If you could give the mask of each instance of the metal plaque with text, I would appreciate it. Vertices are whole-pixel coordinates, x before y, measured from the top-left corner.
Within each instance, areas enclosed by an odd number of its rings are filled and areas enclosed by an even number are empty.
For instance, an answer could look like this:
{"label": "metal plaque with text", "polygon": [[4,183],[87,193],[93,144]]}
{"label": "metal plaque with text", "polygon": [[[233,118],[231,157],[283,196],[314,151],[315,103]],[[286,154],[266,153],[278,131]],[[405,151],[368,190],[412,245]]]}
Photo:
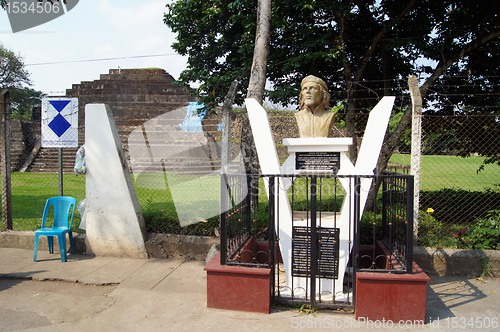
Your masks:
{"label": "metal plaque with text", "polygon": [[297,170],[320,171],[332,171],[336,174],[340,167],[340,152],[296,152],[295,166]]}

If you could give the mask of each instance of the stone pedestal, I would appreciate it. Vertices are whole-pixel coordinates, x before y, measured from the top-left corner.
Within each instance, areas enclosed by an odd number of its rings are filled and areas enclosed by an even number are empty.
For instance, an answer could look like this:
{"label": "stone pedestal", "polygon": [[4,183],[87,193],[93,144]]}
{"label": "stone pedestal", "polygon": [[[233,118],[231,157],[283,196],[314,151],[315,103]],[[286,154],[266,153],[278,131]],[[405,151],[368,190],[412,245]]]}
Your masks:
{"label": "stone pedestal", "polygon": [[87,252],[102,256],[112,256],[138,258],[148,258],[144,241],[146,233],[145,224],[128,166],[111,110],[107,104],[87,104],[86,109],[86,164],[87,168],[86,177],[86,216]]}
{"label": "stone pedestal", "polygon": [[[283,145],[287,146],[290,156],[281,167],[281,174],[286,175],[309,174],[335,174],[340,173],[352,175],[354,168],[346,154],[350,145],[352,144],[352,138],[288,138],[283,140]],[[292,259],[292,239],[290,236],[289,241],[280,241],[281,250],[289,254],[284,254],[284,261],[286,273],[287,289],[292,292],[297,296],[298,290],[303,290],[304,293],[310,294],[310,278],[300,277],[292,277],[291,271]],[[349,223],[340,224],[340,213],[330,213],[322,212],[321,227],[333,229],[335,227],[339,228],[340,234],[349,233]],[[292,234],[293,226],[306,227],[311,225],[311,220],[300,211],[293,211],[294,218],[291,223],[285,223],[280,219],[280,239],[283,231],[288,234]],[[340,294],[334,294],[334,285],[331,280],[326,279],[322,279],[321,282],[316,283],[317,291],[334,295],[339,298],[344,296]],[[285,196],[286,192],[291,186],[291,179],[286,177],[282,179],[283,184],[280,188],[284,191],[279,196]],[[346,266],[348,262],[348,255],[341,255],[339,262],[339,266]],[[335,287],[337,293],[342,291],[341,284]],[[344,186],[344,181],[340,181]]]}
{"label": "stone pedestal", "polygon": [[[285,138],[282,144],[288,147],[289,157],[282,166],[282,174],[297,174],[320,173],[334,174],[340,171],[342,167],[349,168],[349,172],[353,167],[346,154],[350,145],[352,145],[352,138]],[[340,164],[340,168],[335,170],[319,169],[306,170],[296,169],[297,155],[299,153],[326,153],[338,153],[340,157],[339,164]],[[346,173],[347,169],[343,171]]]}
{"label": "stone pedestal", "polygon": [[425,321],[427,283],[431,280],[419,267],[415,262],[412,274],[396,274],[365,272],[358,272],[356,275],[356,302],[355,315],[356,319],[375,321],[390,320],[394,322],[406,321],[417,322],[423,326]]}

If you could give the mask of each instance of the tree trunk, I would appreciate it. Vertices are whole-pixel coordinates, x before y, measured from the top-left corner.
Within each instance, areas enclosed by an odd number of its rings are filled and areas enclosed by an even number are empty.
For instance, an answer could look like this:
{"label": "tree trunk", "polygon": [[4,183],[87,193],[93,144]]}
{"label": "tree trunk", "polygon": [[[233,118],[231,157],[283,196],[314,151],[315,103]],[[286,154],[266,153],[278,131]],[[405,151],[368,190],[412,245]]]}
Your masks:
{"label": "tree trunk", "polygon": [[[256,37],[252,67],[250,75],[250,79],[248,87],[247,98],[254,98],[262,105],[265,89],[267,61],[268,56],[270,32],[271,6],[271,0],[259,0],[258,5],[258,13]],[[241,144],[241,148],[243,156],[243,160],[247,173],[254,174],[259,174],[259,164],[254,142],[247,114],[245,110],[242,127]]]}
{"label": "tree trunk", "polygon": [[[247,98],[254,98],[262,105],[264,96],[266,77],[267,62],[269,49],[271,10],[271,0],[258,0],[257,27],[255,45],[252,67],[250,75],[250,79],[248,87]],[[241,148],[244,166],[247,174],[259,174],[259,162],[247,113],[245,108],[242,125],[241,144]],[[258,192],[252,194],[251,206],[257,206]],[[252,188],[259,188],[252,185]]]}
{"label": "tree trunk", "polygon": [[247,98],[255,98],[262,106],[265,89],[266,77],[267,62],[269,50],[271,11],[271,0],[259,0],[258,3],[256,36],[253,60],[247,94]]}
{"label": "tree trunk", "polygon": [[[410,121],[412,117],[412,108],[408,107],[405,112],[393,134],[387,139],[387,134],[379,156],[376,169],[377,173],[381,173],[385,170],[388,163],[391,157]],[[376,201],[376,196],[379,190],[382,181],[378,178],[372,187],[367,199],[364,211],[373,211],[377,212]]]}

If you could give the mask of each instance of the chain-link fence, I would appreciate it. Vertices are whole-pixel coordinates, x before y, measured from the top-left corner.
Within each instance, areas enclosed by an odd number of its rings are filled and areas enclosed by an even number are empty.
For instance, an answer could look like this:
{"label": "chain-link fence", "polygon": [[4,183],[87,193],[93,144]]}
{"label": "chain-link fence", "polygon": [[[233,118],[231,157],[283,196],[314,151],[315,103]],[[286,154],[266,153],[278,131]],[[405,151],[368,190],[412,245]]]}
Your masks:
{"label": "chain-link fence", "polygon": [[[500,167],[495,164],[483,164],[488,156],[498,156],[500,152],[498,115],[465,115],[462,111],[459,115],[423,115],[422,120],[422,147],[420,188],[419,245],[441,247],[496,249],[500,246]],[[190,121],[186,107],[155,118],[124,120],[114,116],[136,186],[136,191],[145,218],[148,231],[200,235],[216,235],[218,226],[218,196],[220,192],[220,163],[221,151],[220,114],[208,113],[203,119],[194,117]],[[46,199],[58,195],[58,150],[39,147],[41,120],[10,120],[12,182],[12,196],[14,229],[36,229],[41,221],[41,214]],[[281,162],[289,155],[282,143],[282,138],[299,137],[293,111],[269,111],[269,116]],[[64,148],[63,152],[64,194],[76,197],[79,202],[85,198],[85,176],[76,176],[72,173],[77,149]],[[365,105],[357,107],[352,115],[359,146],[370,110],[385,92],[371,88],[359,87],[357,100]],[[411,125],[410,121],[387,165],[389,170],[408,173],[411,159]],[[389,93],[397,97],[389,125],[388,137],[394,133],[404,111],[411,103],[406,80],[390,83],[395,88]],[[235,117],[232,127],[232,172],[241,167],[238,161],[241,126],[240,116]],[[331,137],[348,136],[344,103],[339,102],[335,108],[338,113]],[[79,145],[84,143],[84,127],[80,122]],[[76,213],[74,225],[76,231],[81,217]],[[344,96],[332,94],[332,104]],[[188,127],[194,123],[197,129]]]}
{"label": "chain-link fence", "polygon": [[[461,248],[500,249],[500,167],[495,164],[484,164],[487,159],[484,155],[497,155],[500,151],[500,125],[496,115],[422,116],[422,143],[419,230],[419,244],[426,246],[437,246]],[[391,160],[401,165],[410,165],[411,157],[408,153],[395,155]],[[399,152],[408,152],[408,143],[401,142]]]}
{"label": "chain-link fence", "polygon": [[[148,232],[216,236],[219,223],[220,205],[221,143],[220,116],[215,113],[204,114],[189,108],[197,106],[192,104],[187,107],[182,107],[151,119],[137,120],[138,125],[130,125],[129,121],[116,121],[129,163],[129,168],[135,183],[135,188],[146,223]],[[231,158],[238,160],[238,147],[234,147]],[[233,172],[238,169],[238,161],[232,164]]]}
{"label": "chain-link fence", "polygon": [[[129,164],[129,169],[135,184],[136,191],[148,231],[170,233],[197,235],[215,235],[220,209],[220,166],[221,150],[219,124],[221,119],[216,113],[200,116],[193,114],[189,115],[185,106],[151,119],[115,120],[117,127]],[[76,197],[79,203],[85,199],[85,176],[75,176],[73,169],[78,148],[63,148],[61,161],[58,148],[41,148],[41,120],[21,120],[13,119],[9,121],[11,147],[10,151],[13,223],[13,230],[33,230],[39,228],[41,224],[43,208],[47,199],[59,195],[60,181],[58,174],[60,164],[63,170],[62,189],[64,195]],[[76,212],[72,229],[80,233],[81,214]],[[79,127],[79,145],[84,144],[84,125]],[[238,149],[233,148],[232,159],[236,158]],[[239,168],[237,162],[233,167]]]}
{"label": "chain-link fence", "polygon": [[[77,148],[62,148],[61,160],[58,148],[41,148],[41,120],[21,120],[13,119],[9,122],[10,132],[10,150],[12,205],[13,230],[34,230],[41,226],[43,210],[47,199],[59,195],[61,187],[63,195],[75,197],[79,203],[85,198],[85,176],[75,176],[73,170]],[[73,223],[73,231],[83,231],[78,228],[81,220],[80,214],[76,211]],[[83,126],[79,126],[79,145],[83,144]],[[63,172],[62,182],[59,176],[59,168],[61,164]]]}

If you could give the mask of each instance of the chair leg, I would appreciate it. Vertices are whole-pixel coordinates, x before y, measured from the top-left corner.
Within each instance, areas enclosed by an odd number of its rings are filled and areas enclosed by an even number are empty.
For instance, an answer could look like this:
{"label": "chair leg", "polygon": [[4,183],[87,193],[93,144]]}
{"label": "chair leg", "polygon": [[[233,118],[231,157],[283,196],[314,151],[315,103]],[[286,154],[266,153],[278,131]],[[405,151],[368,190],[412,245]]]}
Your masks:
{"label": "chair leg", "polygon": [[53,248],[53,236],[47,236],[48,247],[49,249],[49,253],[52,254],[54,253]]}
{"label": "chair leg", "polygon": [[66,246],[65,235],[63,234],[59,236],[58,237],[60,250],[61,260],[62,262],[66,262],[67,260],[67,251]]}
{"label": "chair leg", "polygon": [[73,237],[72,232],[67,233],[69,234],[70,248],[71,253],[74,254],[75,252],[74,245],[74,241]]}
{"label": "chair leg", "polygon": [[33,261],[36,262],[37,260],[38,243],[39,239],[39,235],[37,234],[35,234],[34,250]]}

